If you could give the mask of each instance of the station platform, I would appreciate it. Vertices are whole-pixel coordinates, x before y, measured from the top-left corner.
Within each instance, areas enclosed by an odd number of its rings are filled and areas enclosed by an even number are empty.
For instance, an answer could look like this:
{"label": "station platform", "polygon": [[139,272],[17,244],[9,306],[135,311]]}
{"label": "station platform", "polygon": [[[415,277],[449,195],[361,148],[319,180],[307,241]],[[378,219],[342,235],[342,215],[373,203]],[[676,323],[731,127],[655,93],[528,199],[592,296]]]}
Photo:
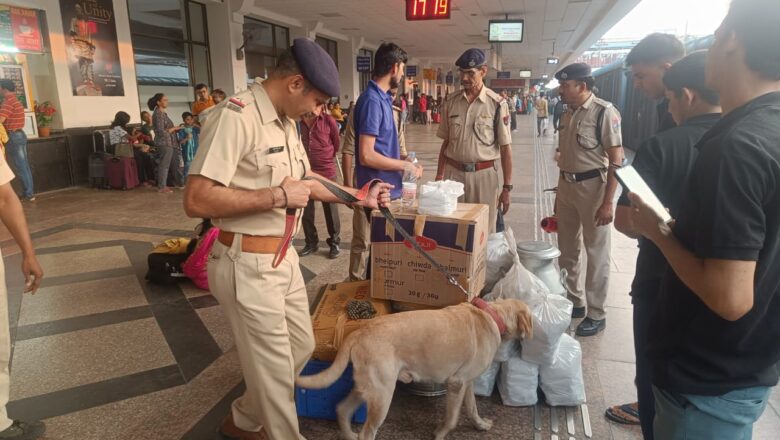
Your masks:
{"label": "station platform", "polygon": [[[172,237],[189,236],[197,222],[184,216],[181,190],[168,195],[141,188],[125,192],[78,188],[40,195],[35,203],[25,203],[25,211],[46,277],[37,296],[21,295],[20,256],[6,230],[0,230],[0,242],[6,266],[13,347],[9,412],[12,418],[45,419],[48,440],[158,439],[214,440],[222,438],[215,432],[231,403],[243,390],[238,358],[228,326],[214,297],[188,283],[165,287],[145,283],[146,257],[153,243]],[[616,232],[613,236],[612,266],[606,331],[594,337],[580,338],[592,439],[640,440],[639,428],[612,424],[603,417],[606,406],[635,401],[631,302],[628,294],[637,255],[636,243]],[[552,212],[552,195],[542,191],[557,185],[557,169],[552,159],[556,138],[551,132],[543,138],[535,137],[535,117],[518,115],[519,130],[513,133],[514,183],[511,209],[505,220],[519,240],[556,240],[538,228],[538,220]],[[502,406],[498,395],[477,399],[481,416],[494,420],[493,429],[481,434],[463,421],[448,439],[552,439],[553,434],[550,408],[515,408]],[[416,397],[398,389],[387,419],[379,432],[378,439],[427,439],[444,416],[445,398]],[[351,231],[351,210],[340,208],[343,256],[329,261],[325,251],[300,259],[311,301],[323,285],[346,279]],[[424,166],[426,179],[432,179],[441,141],[435,137],[436,126],[409,125],[407,132],[409,151],[416,151]],[[776,392],[755,430],[754,440],[775,440],[780,429],[780,393]],[[339,439],[336,422],[300,419],[302,434],[309,439]],[[575,433],[570,436],[564,410],[557,411],[558,439],[586,439],[580,408],[571,409]],[[318,208],[318,227],[322,238],[326,235],[322,210]],[[299,249],[303,244],[302,235],[295,242]],[[535,410],[540,430],[534,427]]]}

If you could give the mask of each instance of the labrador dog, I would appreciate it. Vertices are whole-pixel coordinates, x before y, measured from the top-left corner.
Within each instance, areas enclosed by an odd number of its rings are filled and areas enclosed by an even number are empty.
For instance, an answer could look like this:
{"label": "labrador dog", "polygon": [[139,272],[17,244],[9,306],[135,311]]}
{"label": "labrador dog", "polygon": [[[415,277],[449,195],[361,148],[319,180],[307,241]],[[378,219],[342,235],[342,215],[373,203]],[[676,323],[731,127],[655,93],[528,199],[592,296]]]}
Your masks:
{"label": "labrador dog", "polygon": [[[425,310],[400,313],[378,317],[349,335],[341,347],[331,367],[316,375],[298,377],[296,383],[303,388],[316,389],[326,388],[339,379],[351,360],[353,367],[355,385],[350,395],[337,406],[338,419],[343,438],[349,440],[373,440],[389,409],[397,381],[408,383],[415,381],[446,383],[448,391],[446,417],[435,433],[435,439],[442,440],[458,423],[460,411],[465,399],[467,415],[476,430],[485,431],[492,427],[492,422],[478,416],[472,381],[486,370],[493,360],[502,338],[498,326],[490,314],[468,303],[464,303],[439,310]],[[519,300],[501,299],[489,304],[504,321],[507,329],[502,339],[522,339],[532,337],[532,316],[526,304]],[[352,430],[350,421],[353,414],[363,402],[367,402],[368,418],[358,436]]]}

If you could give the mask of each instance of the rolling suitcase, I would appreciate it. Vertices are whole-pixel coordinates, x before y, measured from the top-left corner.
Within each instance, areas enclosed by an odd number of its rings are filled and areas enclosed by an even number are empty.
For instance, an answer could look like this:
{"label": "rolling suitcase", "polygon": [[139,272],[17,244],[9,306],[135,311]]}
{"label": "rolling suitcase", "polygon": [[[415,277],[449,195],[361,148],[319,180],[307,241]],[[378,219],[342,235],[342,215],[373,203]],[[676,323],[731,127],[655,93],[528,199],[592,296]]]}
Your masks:
{"label": "rolling suitcase", "polygon": [[125,190],[135,188],[140,184],[137,171],[136,163],[134,158],[122,157],[111,157],[106,159],[105,164],[105,172],[108,186],[114,189],[120,189]]}
{"label": "rolling suitcase", "polygon": [[[108,145],[108,130],[97,130],[93,132],[92,140],[93,142],[93,151],[88,158],[88,177],[90,186],[100,188],[108,188],[106,177],[105,168],[106,160],[112,156],[107,151]],[[98,144],[100,144],[102,151],[98,151]]]}

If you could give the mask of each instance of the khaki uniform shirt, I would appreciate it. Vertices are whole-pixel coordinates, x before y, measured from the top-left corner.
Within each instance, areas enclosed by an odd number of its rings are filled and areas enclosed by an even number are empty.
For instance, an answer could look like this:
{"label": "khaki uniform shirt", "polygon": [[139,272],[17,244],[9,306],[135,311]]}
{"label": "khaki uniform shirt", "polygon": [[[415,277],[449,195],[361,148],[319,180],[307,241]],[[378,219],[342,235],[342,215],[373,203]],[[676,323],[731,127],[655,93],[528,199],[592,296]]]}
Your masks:
{"label": "khaki uniform shirt", "polygon": [[[300,180],[310,168],[308,159],[298,134],[295,123],[291,118],[278,116],[259,79],[246,90],[234,96],[245,106],[243,107],[228,100],[222,102],[210,112],[208,123],[204,125],[200,138],[200,145],[191,165],[190,174],[201,175],[231,188],[253,190],[279,186],[285,177],[290,176]],[[285,229],[285,208],[279,208],[232,218],[214,219],[216,225],[223,230],[250,235],[282,237]],[[299,215],[296,224],[296,233],[300,225]]]}
{"label": "khaki uniform shirt", "polygon": [[[479,95],[472,103],[468,102],[465,91],[459,91],[448,95],[443,104],[441,121],[437,134],[439,138],[450,141],[444,153],[449,158],[462,163],[473,163],[500,159],[500,146],[511,144],[511,134],[509,126],[509,112],[507,103],[501,96],[488,88],[484,85]],[[498,129],[496,131],[494,121],[496,114],[496,109],[500,106]]]}
{"label": "khaki uniform shirt", "polygon": [[[619,112],[611,103],[592,95],[583,105],[575,109],[569,108],[562,114],[560,124],[559,146],[560,156],[558,163],[560,170],[571,173],[579,173],[597,169],[606,170],[610,166],[606,150],[615,147],[622,146],[621,127],[621,117]],[[601,130],[601,145],[599,145],[596,133],[598,116],[602,108],[605,108]]]}
{"label": "khaki uniform shirt", "polygon": [[[343,145],[341,151],[342,154],[346,154],[354,156],[355,150],[355,132],[353,120],[350,119],[344,135]],[[408,155],[405,140],[405,127],[401,126],[401,109],[395,106],[393,106],[394,121],[398,132],[398,137],[400,149],[400,155],[404,156]]]}
{"label": "khaki uniform shirt", "polygon": [[546,100],[542,98],[538,99],[534,105],[537,112],[537,117],[540,118],[547,118],[548,116],[548,104],[547,100]]}

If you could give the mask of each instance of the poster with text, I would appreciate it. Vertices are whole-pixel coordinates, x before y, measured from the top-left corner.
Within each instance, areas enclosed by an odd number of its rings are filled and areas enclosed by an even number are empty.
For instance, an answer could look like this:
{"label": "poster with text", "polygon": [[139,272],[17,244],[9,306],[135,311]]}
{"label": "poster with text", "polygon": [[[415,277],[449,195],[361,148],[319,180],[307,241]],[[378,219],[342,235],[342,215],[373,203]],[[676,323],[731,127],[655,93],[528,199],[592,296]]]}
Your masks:
{"label": "poster with text", "polygon": [[117,40],[116,25],[112,0],[60,0],[63,23],[72,88],[74,96],[124,96],[124,92]]}

